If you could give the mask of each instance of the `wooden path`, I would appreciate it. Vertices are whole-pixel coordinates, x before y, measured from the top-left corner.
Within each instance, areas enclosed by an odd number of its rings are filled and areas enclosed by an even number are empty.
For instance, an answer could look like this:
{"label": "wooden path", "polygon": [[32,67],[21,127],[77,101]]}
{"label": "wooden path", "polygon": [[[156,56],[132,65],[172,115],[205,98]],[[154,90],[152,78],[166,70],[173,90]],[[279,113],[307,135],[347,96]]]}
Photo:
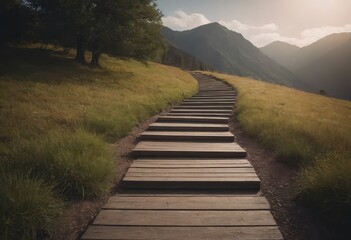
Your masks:
{"label": "wooden path", "polygon": [[266,199],[260,195],[260,180],[252,166],[246,158],[246,151],[236,143],[234,135],[229,132],[228,120],[232,113],[236,95],[233,89],[224,83],[204,76],[196,75],[199,82],[199,93],[175,107],[166,116],[161,116],[142,133],[136,146],[131,154],[135,159],[122,180],[122,185],[124,192],[111,197],[81,238],[87,240],[145,239],[198,240],[202,239],[261,240],[282,240],[283,238],[270,211],[270,207]]}

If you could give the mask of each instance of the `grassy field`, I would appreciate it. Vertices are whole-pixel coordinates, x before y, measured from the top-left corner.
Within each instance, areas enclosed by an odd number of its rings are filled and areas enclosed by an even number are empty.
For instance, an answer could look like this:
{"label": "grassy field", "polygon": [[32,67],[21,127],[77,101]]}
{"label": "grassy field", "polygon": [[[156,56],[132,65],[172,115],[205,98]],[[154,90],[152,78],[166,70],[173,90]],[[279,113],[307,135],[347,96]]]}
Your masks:
{"label": "grassy field", "polygon": [[150,62],[146,64],[130,60],[121,60],[104,55],[101,58],[102,68],[96,69],[74,63],[72,54],[63,52],[62,49],[52,47],[40,48],[33,46],[27,47],[1,49],[0,74],[0,187],[0,239],[34,239],[37,233],[54,231],[56,221],[62,213],[65,200],[96,197],[106,192],[116,173],[111,143],[124,136],[138,123],[168,107],[195,93],[197,88],[196,81],[188,74],[178,69]]}
{"label": "grassy field", "polygon": [[251,135],[255,136],[268,147],[274,149],[280,159],[299,167],[300,172],[297,184],[297,196],[330,213],[349,217],[351,213],[351,102],[312,94],[281,86],[246,78],[214,73],[206,73],[232,84],[238,91],[238,98],[236,108],[237,117],[243,129]]}

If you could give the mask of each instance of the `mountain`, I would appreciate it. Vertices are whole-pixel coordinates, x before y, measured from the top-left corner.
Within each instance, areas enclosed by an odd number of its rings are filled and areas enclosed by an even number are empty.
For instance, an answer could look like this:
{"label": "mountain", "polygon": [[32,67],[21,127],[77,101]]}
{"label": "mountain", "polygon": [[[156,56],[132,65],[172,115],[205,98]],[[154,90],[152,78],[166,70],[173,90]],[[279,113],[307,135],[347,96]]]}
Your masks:
{"label": "mountain", "polygon": [[183,51],[196,57],[213,68],[214,70],[241,76],[247,76],[273,83],[283,84],[290,86],[296,86],[297,79],[292,73],[275,62],[265,55],[257,48],[240,34],[229,30],[223,26],[217,23],[212,23],[185,31],[174,31],[168,28],[164,27],[161,32],[164,37],[170,44]]}
{"label": "mountain", "polygon": [[195,57],[175,47],[170,44],[166,43],[166,48],[162,57],[162,58],[161,62],[164,64],[178,67],[183,69],[190,70],[211,70],[212,68]]}
{"label": "mountain", "polygon": [[351,66],[351,53],[350,49],[351,45],[351,33],[340,33],[330,35],[300,49],[291,51],[286,51],[286,46],[289,44],[271,44],[262,48],[261,51],[274,60],[295,74],[305,85],[305,90],[316,92],[323,90],[327,95],[351,100]]}
{"label": "mountain", "polygon": [[279,41],[276,41],[272,43],[261,48],[260,49],[263,53],[281,65],[286,67],[288,69],[292,69],[292,67],[291,67],[294,63],[294,59],[290,57],[293,56],[301,49],[297,46],[293,45],[283,42]]}
{"label": "mountain", "polygon": [[311,86],[312,86],[314,92],[318,92],[322,90],[329,96],[351,100],[351,39],[336,47],[332,50],[320,56],[316,59],[312,61],[307,65],[300,68],[297,73],[300,77],[300,78]]}

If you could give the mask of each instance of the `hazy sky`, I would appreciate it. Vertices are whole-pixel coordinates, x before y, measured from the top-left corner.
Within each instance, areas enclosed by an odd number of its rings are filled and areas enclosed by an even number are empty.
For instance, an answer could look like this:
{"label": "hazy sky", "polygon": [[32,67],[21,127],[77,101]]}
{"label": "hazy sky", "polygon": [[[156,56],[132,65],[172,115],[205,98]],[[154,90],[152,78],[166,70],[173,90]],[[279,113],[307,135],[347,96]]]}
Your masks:
{"label": "hazy sky", "polygon": [[229,29],[240,33],[254,44],[259,47],[266,45],[277,40],[283,41],[300,46],[304,46],[330,34],[340,32],[351,32],[351,0],[158,0],[157,3],[164,15],[163,20],[164,25],[169,27],[174,30],[187,30],[211,22],[218,22]]}

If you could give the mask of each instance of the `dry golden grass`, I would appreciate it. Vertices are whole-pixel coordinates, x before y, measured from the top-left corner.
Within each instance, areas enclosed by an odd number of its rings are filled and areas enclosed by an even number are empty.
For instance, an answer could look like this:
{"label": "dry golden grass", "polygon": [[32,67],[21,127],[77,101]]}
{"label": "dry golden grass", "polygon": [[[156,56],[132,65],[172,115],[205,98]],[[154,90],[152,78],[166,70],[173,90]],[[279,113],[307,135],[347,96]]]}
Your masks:
{"label": "dry golden grass", "polygon": [[351,205],[351,102],[308,93],[293,89],[246,78],[215,73],[206,73],[223,80],[234,86],[238,92],[238,98],[236,106],[237,117],[243,129],[248,133],[256,137],[267,146],[275,150],[281,160],[300,166],[300,173],[297,185],[299,196],[324,209],[335,211],[339,210],[343,214],[350,213]]}
{"label": "dry golden grass", "polygon": [[[196,81],[188,74],[179,69],[150,62],[146,64],[131,60],[122,60],[103,55],[101,59],[102,68],[96,69],[74,63],[72,52],[65,53],[61,49],[50,46],[42,49],[35,46],[1,49],[2,59],[0,63],[0,168],[0,185],[4,185],[0,194],[0,209],[2,210],[0,220],[0,239],[36,238],[36,225],[45,231],[51,231],[62,209],[57,209],[61,206],[53,200],[50,206],[50,199],[79,197],[79,198],[99,196],[106,191],[115,173],[110,144],[126,134],[139,122],[195,93],[197,88]],[[23,183],[27,183],[29,189],[37,189],[44,185],[48,190],[45,204],[34,194],[21,195],[7,184],[11,183],[14,187]],[[40,210],[42,214],[33,214],[28,208]],[[31,216],[23,215],[24,211]]]}

